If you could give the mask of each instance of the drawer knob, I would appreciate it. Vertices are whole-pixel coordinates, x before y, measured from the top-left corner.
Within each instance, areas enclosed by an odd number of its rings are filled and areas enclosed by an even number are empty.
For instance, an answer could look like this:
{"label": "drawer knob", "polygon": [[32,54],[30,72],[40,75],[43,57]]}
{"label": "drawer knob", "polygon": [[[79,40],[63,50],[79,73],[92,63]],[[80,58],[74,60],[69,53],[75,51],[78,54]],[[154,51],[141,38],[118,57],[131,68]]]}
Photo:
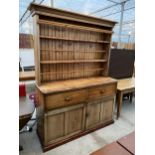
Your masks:
{"label": "drawer knob", "polygon": [[72,98],[68,96],[66,98],[65,96],[65,101],[70,101]]}
{"label": "drawer knob", "polygon": [[86,113],[86,118],[89,117],[89,113]]}
{"label": "drawer knob", "polygon": [[100,91],[101,95],[102,94],[106,92],[103,90]]}

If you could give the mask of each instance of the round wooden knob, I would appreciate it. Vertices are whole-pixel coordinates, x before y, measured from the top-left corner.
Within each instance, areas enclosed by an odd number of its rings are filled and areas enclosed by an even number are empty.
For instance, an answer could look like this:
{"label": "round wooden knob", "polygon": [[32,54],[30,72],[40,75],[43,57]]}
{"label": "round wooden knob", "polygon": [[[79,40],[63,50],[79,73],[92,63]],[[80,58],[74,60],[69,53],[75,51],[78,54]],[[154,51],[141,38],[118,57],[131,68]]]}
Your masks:
{"label": "round wooden knob", "polygon": [[68,96],[66,98],[65,96],[65,101],[70,101],[72,98]]}
{"label": "round wooden knob", "polygon": [[103,90],[101,90],[100,93],[102,94],[106,91]]}

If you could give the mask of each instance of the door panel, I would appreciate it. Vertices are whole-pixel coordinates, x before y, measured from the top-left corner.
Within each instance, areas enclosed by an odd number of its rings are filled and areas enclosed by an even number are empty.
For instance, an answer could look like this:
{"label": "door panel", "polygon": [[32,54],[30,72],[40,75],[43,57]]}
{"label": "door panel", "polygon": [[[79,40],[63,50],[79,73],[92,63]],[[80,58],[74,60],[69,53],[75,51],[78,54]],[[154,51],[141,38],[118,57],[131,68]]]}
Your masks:
{"label": "door panel", "polygon": [[64,113],[61,113],[59,114],[46,116],[46,132],[45,130],[46,137],[46,141],[47,143],[51,141],[64,136],[64,124],[63,126],[64,118]]}
{"label": "door panel", "polygon": [[84,112],[85,114],[84,110],[83,105],[82,107],[69,111],[65,113],[65,135],[72,134],[82,131],[84,127],[84,122],[82,121],[84,121],[83,117],[85,116]]}
{"label": "door panel", "polygon": [[99,101],[93,101],[95,102],[88,103],[87,107],[86,118],[86,129],[90,128],[97,125],[100,121],[100,106],[101,102]]}
{"label": "door panel", "polygon": [[79,105],[71,106],[54,110],[50,111],[46,113],[44,118],[45,124],[45,145],[64,139],[69,136],[73,135],[82,131],[83,129],[84,131],[85,110],[84,105],[86,104],[77,104]]}
{"label": "door panel", "polygon": [[104,123],[109,121],[113,119],[113,108],[114,100],[112,99],[108,99],[110,100],[102,101],[101,104],[101,111],[100,118],[101,122],[103,122]]}

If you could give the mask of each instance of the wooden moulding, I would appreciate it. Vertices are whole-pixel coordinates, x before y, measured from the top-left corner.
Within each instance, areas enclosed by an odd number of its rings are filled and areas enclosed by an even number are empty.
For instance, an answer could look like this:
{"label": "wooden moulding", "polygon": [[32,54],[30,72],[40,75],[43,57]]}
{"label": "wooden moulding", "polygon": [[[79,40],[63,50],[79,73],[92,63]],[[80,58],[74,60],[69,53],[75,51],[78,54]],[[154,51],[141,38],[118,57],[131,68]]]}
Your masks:
{"label": "wooden moulding", "polygon": [[103,33],[112,34],[112,31],[99,29],[95,28],[92,28],[84,26],[79,26],[71,24],[64,23],[60,23],[52,21],[40,20],[39,19],[38,24],[47,25],[52,26],[50,25],[61,27],[73,29],[83,30],[88,31],[95,32],[99,32]]}
{"label": "wooden moulding", "polygon": [[114,120],[112,120],[110,121],[105,123],[97,126],[93,128],[88,130],[75,135],[69,137],[65,139],[54,143],[47,146],[43,146],[45,145],[41,142],[43,142],[41,136],[38,131],[37,129],[37,133],[41,143],[43,152],[45,152],[61,145],[71,141],[80,137],[88,134],[102,128],[111,124],[114,123]]}
{"label": "wooden moulding", "polygon": [[53,8],[49,7],[36,4],[32,3],[31,3],[29,7],[29,11],[30,10],[32,14],[45,15],[45,16],[54,17],[62,19],[65,19],[73,21],[85,23],[90,24],[104,26],[108,27],[113,28],[113,27],[117,22],[112,21],[104,19],[98,18],[91,16],[81,14],[68,11],[67,11],[60,9]]}

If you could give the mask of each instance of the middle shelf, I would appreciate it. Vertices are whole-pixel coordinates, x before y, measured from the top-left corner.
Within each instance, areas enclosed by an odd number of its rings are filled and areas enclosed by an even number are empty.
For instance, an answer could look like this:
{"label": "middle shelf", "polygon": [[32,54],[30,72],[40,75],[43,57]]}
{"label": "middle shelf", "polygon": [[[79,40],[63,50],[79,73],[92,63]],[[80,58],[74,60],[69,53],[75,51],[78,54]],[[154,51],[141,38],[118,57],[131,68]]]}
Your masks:
{"label": "middle shelf", "polygon": [[83,42],[96,43],[104,43],[109,44],[110,42],[109,41],[101,40],[84,40],[78,39],[68,38],[56,37],[48,36],[40,35],[41,40],[42,39],[46,39],[59,40],[70,41]]}
{"label": "middle shelf", "polygon": [[93,62],[91,63],[98,62],[107,62],[107,60],[103,59],[97,59],[99,60],[95,59],[93,60],[61,60],[47,61],[40,61],[41,64],[57,64],[70,63],[90,63]]}

